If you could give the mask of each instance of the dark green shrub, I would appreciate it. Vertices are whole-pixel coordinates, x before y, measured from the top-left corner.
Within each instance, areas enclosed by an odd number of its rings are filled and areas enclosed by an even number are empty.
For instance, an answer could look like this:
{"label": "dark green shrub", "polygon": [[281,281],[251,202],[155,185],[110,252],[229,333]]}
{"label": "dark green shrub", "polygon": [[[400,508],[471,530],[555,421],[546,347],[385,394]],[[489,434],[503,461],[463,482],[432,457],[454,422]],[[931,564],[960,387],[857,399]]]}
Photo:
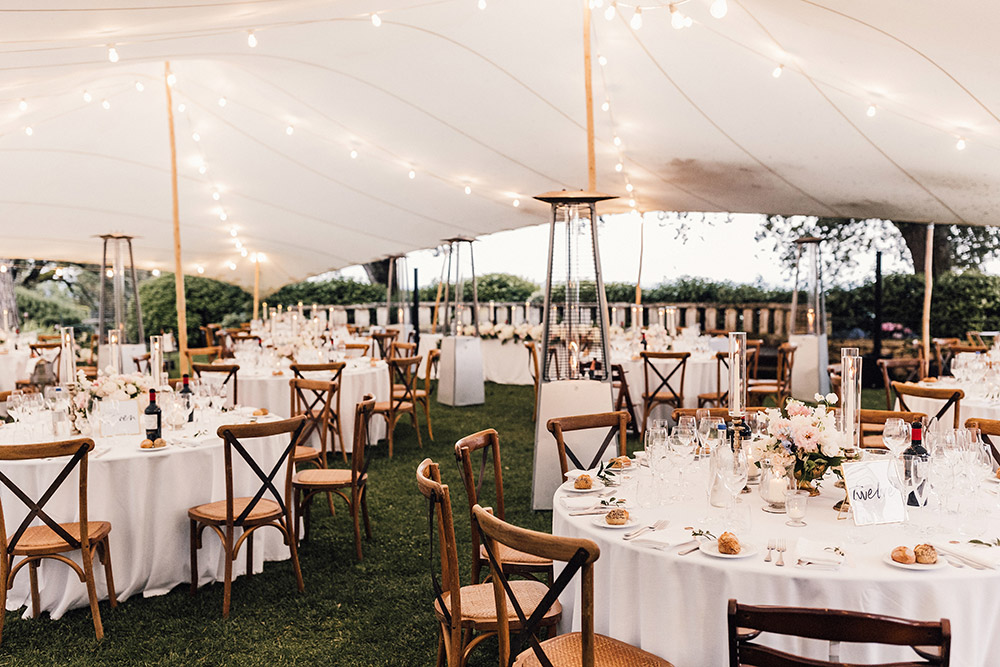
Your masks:
{"label": "dark green shrub", "polygon": [[345,305],[378,302],[384,302],[386,295],[385,285],[363,283],[351,279],[335,278],[322,281],[305,281],[285,286],[263,298],[272,307],[281,304],[287,307],[294,306],[300,301],[307,305],[315,303],[323,305]]}
{"label": "dark green shrub", "polygon": [[[235,315],[238,321],[245,321],[249,319],[252,306],[252,296],[240,287],[212,279],[185,275],[185,292],[189,346],[204,344],[204,339],[198,327],[211,323],[221,323],[228,315]],[[177,331],[176,293],[173,274],[165,274],[160,277],[141,283],[138,289],[143,312],[144,326],[147,336],[164,331]]]}

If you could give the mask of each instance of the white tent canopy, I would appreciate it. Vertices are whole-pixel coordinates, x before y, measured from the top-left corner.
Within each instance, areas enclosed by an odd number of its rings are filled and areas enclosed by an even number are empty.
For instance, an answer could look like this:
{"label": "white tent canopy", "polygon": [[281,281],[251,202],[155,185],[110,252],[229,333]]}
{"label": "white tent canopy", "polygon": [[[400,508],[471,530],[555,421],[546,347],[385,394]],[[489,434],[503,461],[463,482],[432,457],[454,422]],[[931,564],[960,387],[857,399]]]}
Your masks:
{"label": "white tent canopy", "polygon": [[[0,3],[0,155],[0,256],[99,262],[102,232],[134,234],[138,267],[171,270],[173,253],[164,61],[172,63],[180,177],[180,213],[185,271],[251,285],[253,253],[265,253],[261,277],[265,289],[332,269],[429,246],[456,234],[478,235],[542,222],[548,208],[529,197],[546,190],[587,186],[581,0],[400,0],[313,2],[302,0],[25,0]],[[832,215],[975,224],[996,223],[1000,145],[1000,63],[994,48],[1000,5],[967,0],[945,4],[902,0],[730,0],[726,17],[712,18],[708,0],[688,0],[675,6],[693,25],[675,31],[666,5],[643,4],[641,29],[629,27],[636,4],[620,2],[613,20],[605,20],[608,0],[594,8],[593,39],[598,189],[622,196],[600,210],[680,210]]]}

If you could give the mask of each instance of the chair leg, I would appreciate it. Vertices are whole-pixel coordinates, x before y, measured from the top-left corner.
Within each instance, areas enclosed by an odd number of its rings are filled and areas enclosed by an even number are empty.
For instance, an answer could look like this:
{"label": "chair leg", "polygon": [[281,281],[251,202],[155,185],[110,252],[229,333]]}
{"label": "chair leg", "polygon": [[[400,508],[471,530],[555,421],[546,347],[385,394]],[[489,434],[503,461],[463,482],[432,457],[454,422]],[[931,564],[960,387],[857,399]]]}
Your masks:
{"label": "chair leg", "polygon": [[252,532],[247,537],[245,541],[246,545],[246,575],[249,576],[253,574],[253,542],[254,536]]}
{"label": "chair leg", "polygon": [[234,542],[233,529],[227,528],[223,545],[225,566],[224,569],[224,589],[223,612],[223,617],[228,619],[231,605],[231,593],[233,574],[233,560],[235,556],[232,550],[232,546]]}
{"label": "chair leg", "polygon": [[335,511],[336,513],[333,497],[333,492],[326,492],[329,507],[331,516],[335,516]]}
{"label": "chair leg", "polygon": [[338,440],[339,440],[342,457],[344,463],[348,462],[343,436],[343,432],[340,414],[338,412],[335,418],[337,434]]}
{"label": "chair leg", "polygon": [[89,601],[92,614],[96,638],[100,641],[104,636],[103,626],[99,610],[93,566],[92,554],[87,551],[81,552]]}
{"label": "chair leg", "polygon": [[431,441],[434,441],[429,406],[429,397],[427,397],[422,401],[423,405],[427,424],[428,434]]}
{"label": "chair leg", "polygon": [[393,456],[394,432],[395,423],[392,412],[385,413],[388,443],[389,456],[390,460]]}
{"label": "chair leg", "polygon": [[97,551],[99,559],[104,564],[106,580],[110,604],[112,608],[116,608],[118,603],[113,576],[109,536],[97,545]]}
{"label": "chair leg", "polygon": [[649,402],[644,400],[643,407],[643,411],[642,430],[644,434],[646,431],[646,426],[649,413],[650,409],[650,406]]}
{"label": "chair leg", "polygon": [[360,526],[360,494],[356,492],[352,494],[352,499],[350,507],[353,522],[354,536],[357,557],[359,562],[363,559],[362,552]]}
{"label": "chair leg", "polygon": [[296,541],[294,539],[289,541],[290,553],[297,584],[297,588],[300,593],[304,592],[304,585],[298,556]]}
{"label": "chair leg", "polygon": [[33,560],[29,562],[30,593],[32,606],[32,617],[36,619],[40,616],[40,604],[37,577],[37,573],[38,561]]}
{"label": "chair leg", "polygon": [[367,485],[362,487],[361,494],[361,507],[366,531],[366,535],[369,540],[372,539],[372,533],[367,504]]}
{"label": "chair leg", "polygon": [[[4,581],[0,582],[0,641],[2,641],[2,637],[4,626],[6,610],[6,605],[8,593],[8,578],[7,574],[10,568],[0,566]],[[0,558],[3,558],[5,563],[9,565],[13,562],[7,559],[4,553]]]}
{"label": "chair leg", "polygon": [[198,523],[194,520],[189,520],[190,528],[190,562],[191,572],[190,595],[195,595],[198,587]]}
{"label": "chair leg", "polygon": [[418,422],[416,405],[412,405],[410,413],[411,415],[412,426],[416,432],[418,440],[418,446],[422,449],[422,440]]}

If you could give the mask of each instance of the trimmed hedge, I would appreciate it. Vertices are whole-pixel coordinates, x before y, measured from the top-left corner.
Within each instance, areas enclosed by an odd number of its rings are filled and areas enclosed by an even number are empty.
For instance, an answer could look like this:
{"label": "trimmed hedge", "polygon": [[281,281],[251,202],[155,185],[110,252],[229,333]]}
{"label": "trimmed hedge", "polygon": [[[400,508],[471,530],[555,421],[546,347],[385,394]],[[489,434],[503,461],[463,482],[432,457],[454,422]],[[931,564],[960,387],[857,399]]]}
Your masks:
{"label": "trimmed hedge", "polygon": [[[228,319],[242,322],[249,320],[252,307],[252,296],[240,287],[208,278],[193,276],[185,276],[185,293],[189,346],[204,345],[204,339],[198,327],[212,323],[219,323]],[[164,275],[139,284],[139,294],[142,307],[145,332],[149,335],[163,331],[177,332],[176,292],[173,273]]]}

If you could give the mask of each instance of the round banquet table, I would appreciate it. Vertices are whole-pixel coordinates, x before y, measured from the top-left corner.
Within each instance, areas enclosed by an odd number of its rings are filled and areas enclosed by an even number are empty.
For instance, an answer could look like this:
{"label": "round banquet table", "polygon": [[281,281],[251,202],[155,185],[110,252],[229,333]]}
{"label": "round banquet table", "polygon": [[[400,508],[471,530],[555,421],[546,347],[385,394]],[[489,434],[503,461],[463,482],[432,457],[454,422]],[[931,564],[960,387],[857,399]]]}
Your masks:
{"label": "round banquet table", "polygon": [[[349,360],[341,375],[340,404],[344,446],[349,453],[353,447],[354,408],[367,393],[372,393],[378,401],[390,400],[389,368],[382,360],[372,366],[368,358],[354,360]],[[295,374],[286,366],[282,371],[283,375],[273,375],[269,369],[241,369],[237,377],[239,404],[261,407],[276,415],[288,415],[291,406],[289,381]],[[386,436],[385,421],[374,417],[370,422],[370,440],[374,443]],[[310,379],[330,379],[332,374],[324,372],[306,373]],[[318,443],[318,431],[310,435],[310,442]]]}
{"label": "round banquet table", "polygon": [[22,379],[26,379],[26,366],[30,353],[27,349],[22,350],[16,350],[0,353],[0,391],[7,391],[14,390],[16,381]]}
{"label": "round banquet table", "polygon": [[[716,358],[713,354],[693,353],[687,360],[683,389],[683,408],[697,408],[697,394],[716,392]],[[618,355],[612,353],[613,362],[622,365],[629,388],[629,393],[637,412],[636,416],[640,421],[640,429],[643,416],[643,401],[642,396],[645,390],[645,382],[643,370],[644,361],[640,358],[633,359],[622,354]],[[654,360],[654,364],[665,377],[677,366],[678,362],[674,359]],[[673,408],[666,405],[659,405],[653,408],[650,418],[670,419]],[[650,372],[650,392],[655,389],[661,380]],[[675,389],[679,389],[679,370],[677,375],[671,379],[671,384]],[[727,375],[722,380],[727,381]]]}
{"label": "round banquet table", "polygon": [[[963,388],[966,394],[959,404],[959,425],[963,426],[966,419],[975,418],[996,420],[1000,419],[1000,401],[976,397],[969,397],[969,386],[963,386],[956,382],[943,379],[935,383],[920,383],[923,387],[948,389]],[[912,411],[924,413],[933,418],[946,401],[942,400],[912,396],[905,397],[907,407]],[[938,422],[949,427],[953,424],[955,407],[951,406]],[[897,399],[895,407],[898,411],[900,407]]]}
{"label": "round banquet table", "polygon": [[[97,437],[88,464],[88,519],[111,522],[110,543],[116,592],[120,601],[140,592],[146,597],[164,594],[176,586],[190,581],[189,523],[186,510],[196,505],[225,499],[224,447],[215,430],[223,423],[247,422],[248,410],[186,425],[179,431],[164,430],[167,448],[143,451],[138,446],[142,436]],[[39,567],[40,608],[57,620],[67,609],[88,606],[86,587],[66,564],[46,559]],[[37,500],[69,459],[67,458],[3,462],[3,472],[30,497]],[[68,477],[43,509],[58,522],[78,520],[78,470]],[[220,540],[207,529],[199,555],[199,585],[223,580],[225,572]],[[264,561],[284,560],[291,556],[277,529],[266,529],[255,534],[253,572],[262,572]],[[284,435],[244,441],[247,450],[268,473],[289,441]],[[25,506],[4,485],[0,490],[6,527],[12,533],[28,513]],[[234,489],[237,496],[253,495],[261,484],[247,465],[240,458],[234,458]],[[7,601],[8,611],[29,605],[24,614],[30,615],[29,573],[19,572]],[[98,598],[108,599],[104,568],[98,563],[94,565]],[[15,427],[0,428],[0,442],[7,444],[19,441]],[[234,577],[246,573],[246,558],[234,561]],[[283,492],[283,473],[279,473],[278,492]],[[80,553],[67,554],[80,564]]]}
{"label": "round banquet table", "polygon": [[[1000,646],[1000,636],[994,631],[1000,621],[1000,569],[975,570],[944,565],[939,569],[917,572],[895,568],[882,560],[897,545],[914,545],[926,541],[899,525],[855,527],[850,519],[839,521],[832,505],[845,494],[833,486],[833,478],[825,480],[823,494],[808,501],[807,528],[786,527],[786,516],[764,513],[757,489],[741,496],[740,513],[751,527],[734,531],[744,545],[757,546],[757,554],[746,558],[725,560],[696,551],[681,557],[679,545],[692,539],[691,528],[710,529],[715,535],[736,525],[721,518],[723,510],[709,509],[701,483],[688,491],[689,500],[629,510],[639,525],[648,525],[659,519],[669,519],[669,527],[626,543],[621,529],[602,528],[603,516],[570,516],[566,502],[582,503],[581,495],[558,490],[554,495],[553,534],[591,539],[599,545],[601,554],[595,565],[595,631],[625,641],[680,665],[727,666],[727,603],[730,597],[747,604],[837,608],[928,621],[949,618],[952,631],[952,664],[973,667],[995,665]],[[796,554],[800,538],[814,545],[840,546],[848,557],[838,570],[798,567]],[[901,648],[844,643],[841,648],[842,660],[864,662],[914,659],[912,650]],[[562,631],[579,630],[580,587],[577,577],[560,596],[564,609]],[[765,642],[781,649],[826,659],[827,644],[771,635]],[[764,562],[768,538],[787,538],[786,567]],[[1000,521],[980,513],[977,537],[991,539],[1000,534]],[[638,487],[646,490],[651,482],[648,468],[637,469]],[[968,540],[972,535],[937,534],[933,541]],[[995,508],[996,496],[980,493],[979,501]],[[1000,553],[987,556],[1000,566]],[[634,487],[619,491],[620,496],[636,492]],[[980,547],[977,552],[990,553],[990,548]]]}

